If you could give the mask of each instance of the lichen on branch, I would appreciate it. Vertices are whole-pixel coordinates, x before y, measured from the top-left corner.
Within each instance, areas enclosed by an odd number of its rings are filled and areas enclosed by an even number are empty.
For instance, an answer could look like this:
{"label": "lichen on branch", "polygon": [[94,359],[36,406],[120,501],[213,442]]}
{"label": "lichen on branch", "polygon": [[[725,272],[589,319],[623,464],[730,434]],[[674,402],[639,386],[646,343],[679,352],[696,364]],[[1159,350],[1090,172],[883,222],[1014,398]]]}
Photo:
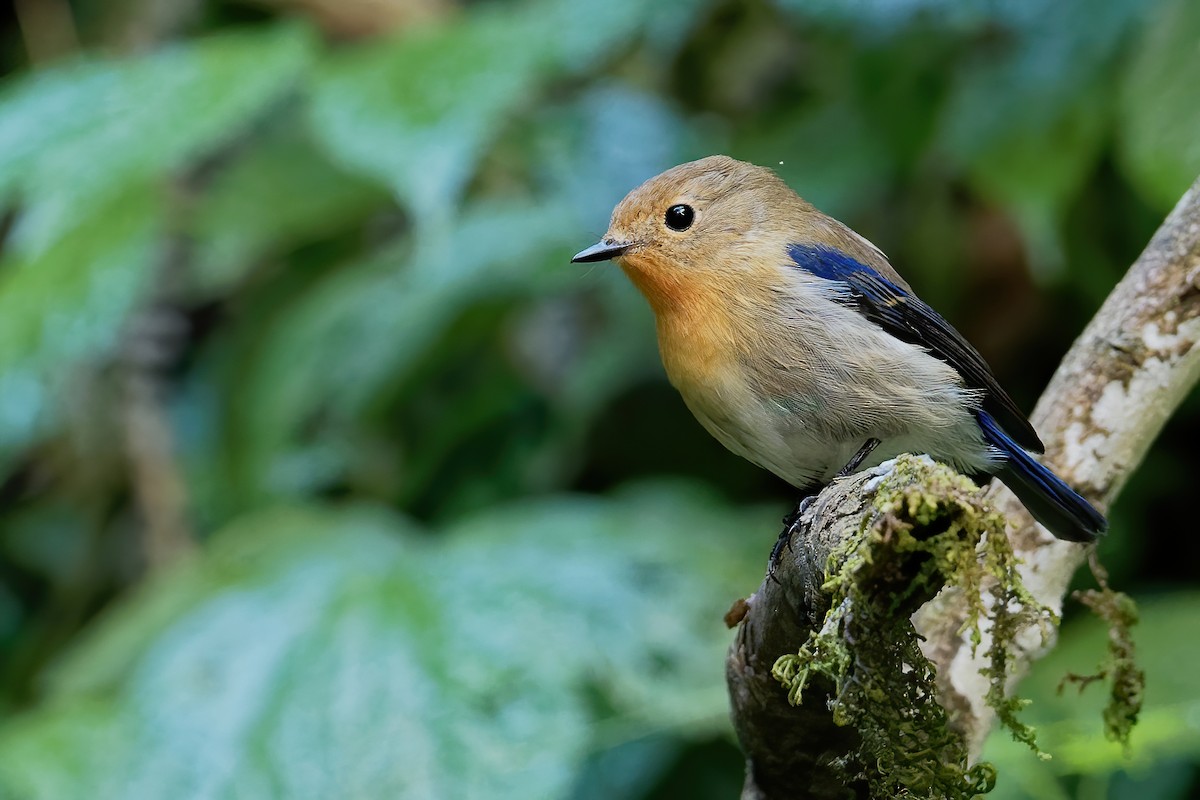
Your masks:
{"label": "lichen on branch", "polygon": [[992,789],[996,772],[988,763],[970,765],[967,744],[948,724],[948,714],[937,699],[935,670],[919,648],[920,639],[910,619],[912,612],[945,586],[958,586],[970,604],[963,631],[979,644],[984,629],[991,629],[988,648],[989,701],[1015,737],[1037,750],[1033,730],[1016,718],[1023,701],[1005,696],[1011,637],[1033,625],[1052,631],[1058,617],[1035,601],[1022,584],[1001,516],[982,501],[980,489],[969,480],[926,458],[902,456],[874,487],[873,512],[863,516],[859,530],[830,552],[821,590],[829,595],[829,612],[797,652],[778,658],[771,673],[786,689],[793,706],[805,700],[804,690],[817,675],[834,685],[829,705],[835,724],[853,726],[861,736],[860,746],[837,763],[849,780],[866,780],[873,797],[899,796],[972,797]]}
{"label": "lichen on branch", "polygon": [[1106,738],[1121,744],[1128,752],[1130,736],[1139,716],[1144,699],[1145,673],[1137,664],[1132,629],[1138,622],[1137,604],[1127,595],[1113,590],[1108,583],[1107,574],[1093,553],[1090,558],[1091,571],[1100,588],[1073,592],[1073,597],[1087,607],[1108,626],[1109,643],[1107,657],[1094,675],[1067,674],[1059,684],[1059,693],[1068,684],[1076,684],[1081,692],[1094,682],[1107,682],[1109,686],[1109,700],[1103,712]]}

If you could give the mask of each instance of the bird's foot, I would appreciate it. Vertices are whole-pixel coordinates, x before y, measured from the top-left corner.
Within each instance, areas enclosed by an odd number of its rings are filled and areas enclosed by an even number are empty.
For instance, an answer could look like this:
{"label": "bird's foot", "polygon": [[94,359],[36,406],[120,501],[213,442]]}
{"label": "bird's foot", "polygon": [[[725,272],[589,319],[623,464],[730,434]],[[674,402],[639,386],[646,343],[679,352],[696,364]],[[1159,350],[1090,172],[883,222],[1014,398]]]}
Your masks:
{"label": "bird's foot", "polygon": [[784,549],[791,550],[791,540],[799,526],[800,519],[811,505],[815,498],[816,494],[809,494],[800,499],[793,510],[783,518],[783,528],[772,549],[768,560],[767,577],[779,584],[779,580],[775,576],[775,572],[780,562]]}

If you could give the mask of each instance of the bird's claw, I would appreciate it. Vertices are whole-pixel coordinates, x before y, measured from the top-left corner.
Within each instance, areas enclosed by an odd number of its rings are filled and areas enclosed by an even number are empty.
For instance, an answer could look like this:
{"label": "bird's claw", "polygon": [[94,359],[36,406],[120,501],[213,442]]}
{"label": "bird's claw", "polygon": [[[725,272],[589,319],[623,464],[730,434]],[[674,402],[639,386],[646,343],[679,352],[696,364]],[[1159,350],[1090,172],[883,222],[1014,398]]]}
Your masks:
{"label": "bird's claw", "polygon": [[799,501],[793,511],[784,517],[782,521],[784,526],[771,551],[768,562],[767,577],[776,583],[780,583],[775,574],[785,547],[790,553],[792,538],[799,526],[800,520],[815,499],[815,495],[807,495]]}

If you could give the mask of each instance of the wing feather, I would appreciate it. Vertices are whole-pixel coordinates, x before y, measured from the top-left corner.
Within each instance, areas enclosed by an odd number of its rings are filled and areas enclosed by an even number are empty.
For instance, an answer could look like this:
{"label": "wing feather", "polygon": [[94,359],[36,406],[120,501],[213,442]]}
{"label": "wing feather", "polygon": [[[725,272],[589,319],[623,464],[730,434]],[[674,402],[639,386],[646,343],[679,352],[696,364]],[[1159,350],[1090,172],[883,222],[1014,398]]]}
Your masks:
{"label": "wing feather", "polygon": [[967,387],[983,391],[982,406],[1019,445],[1036,453],[1044,453],[1044,446],[1031,424],[996,379],[984,359],[972,345],[934,310],[910,292],[885,277],[878,271],[837,250],[817,245],[792,244],[788,248],[788,253],[795,265],[815,276],[842,284],[846,290],[842,295],[846,303],[897,338],[925,348],[933,355],[951,366],[959,373]]}

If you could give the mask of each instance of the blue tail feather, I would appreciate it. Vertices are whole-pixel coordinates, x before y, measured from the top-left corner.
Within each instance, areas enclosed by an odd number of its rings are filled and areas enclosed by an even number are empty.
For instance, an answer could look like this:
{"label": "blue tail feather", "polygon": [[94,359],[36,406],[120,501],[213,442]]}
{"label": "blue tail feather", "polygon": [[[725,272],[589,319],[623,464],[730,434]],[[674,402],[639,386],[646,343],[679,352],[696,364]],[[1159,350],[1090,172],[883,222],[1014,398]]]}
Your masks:
{"label": "blue tail feather", "polygon": [[985,439],[1007,459],[996,475],[1022,502],[1034,518],[1058,538],[1076,542],[1091,542],[1107,531],[1107,521],[1090,503],[1071,488],[1049,469],[1038,462],[1005,433],[988,413],[981,410],[975,413]]}

